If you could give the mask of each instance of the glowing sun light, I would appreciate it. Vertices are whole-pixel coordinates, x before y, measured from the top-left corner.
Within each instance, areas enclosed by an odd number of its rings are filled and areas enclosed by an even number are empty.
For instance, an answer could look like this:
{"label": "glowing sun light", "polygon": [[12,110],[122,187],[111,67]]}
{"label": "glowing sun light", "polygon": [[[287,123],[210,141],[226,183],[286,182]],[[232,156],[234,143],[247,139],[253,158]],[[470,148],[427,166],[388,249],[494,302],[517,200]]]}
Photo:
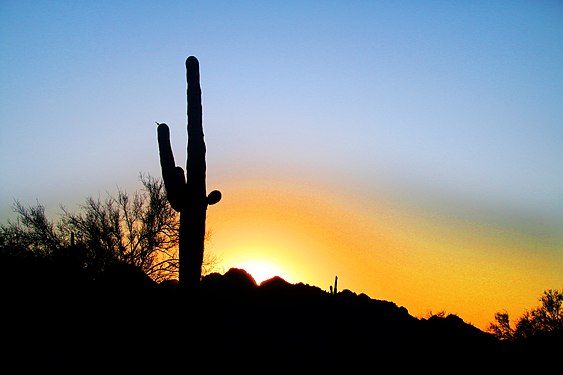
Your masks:
{"label": "glowing sun light", "polygon": [[265,280],[267,280],[276,276],[279,276],[283,278],[288,281],[279,267],[271,263],[259,260],[251,260],[238,263],[237,267],[246,270],[254,279],[258,285]]}

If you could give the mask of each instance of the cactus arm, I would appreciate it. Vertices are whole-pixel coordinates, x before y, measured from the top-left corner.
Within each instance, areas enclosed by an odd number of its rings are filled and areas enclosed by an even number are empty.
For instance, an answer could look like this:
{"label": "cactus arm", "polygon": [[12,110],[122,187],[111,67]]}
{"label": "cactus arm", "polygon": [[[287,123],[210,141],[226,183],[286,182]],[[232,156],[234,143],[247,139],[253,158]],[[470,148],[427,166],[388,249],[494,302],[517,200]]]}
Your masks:
{"label": "cactus arm", "polygon": [[167,193],[167,197],[173,209],[180,213],[184,205],[183,198],[183,192],[185,185],[185,181],[184,172],[181,167],[176,167],[170,141],[170,133],[169,128],[165,123],[160,123],[157,128],[158,141],[160,161],[165,189]]}

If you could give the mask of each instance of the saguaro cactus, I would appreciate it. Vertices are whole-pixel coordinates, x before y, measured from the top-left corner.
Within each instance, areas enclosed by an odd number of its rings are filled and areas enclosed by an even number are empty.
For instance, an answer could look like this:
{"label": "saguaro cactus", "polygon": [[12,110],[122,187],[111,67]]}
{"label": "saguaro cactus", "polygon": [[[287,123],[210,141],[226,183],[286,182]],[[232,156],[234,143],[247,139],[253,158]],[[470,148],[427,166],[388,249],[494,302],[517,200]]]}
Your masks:
{"label": "saguaro cactus", "polygon": [[179,283],[181,287],[195,287],[200,283],[204,249],[205,226],[207,206],[217,203],[221,198],[221,193],[215,189],[207,196],[206,189],[206,165],[205,156],[206,150],[202,122],[201,88],[200,86],[199,61],[193,56],[189,56],[186,61],[187,95],[187,129],[188,137],[186,171],[185,176],[182,167],[176,167],[170,141],[170,129],[165,123],[158,124],[157,132],[161,169],[168,200],[174,210],[180,212],[179,245]]}
{"label": "saguaro cactus", "polygon": [[338,278],[339,277],[335,276],[334,287],[334,289],[332,285],[330,287],[330,294],[335,295],[339,292],[337,292],[337,286]]}

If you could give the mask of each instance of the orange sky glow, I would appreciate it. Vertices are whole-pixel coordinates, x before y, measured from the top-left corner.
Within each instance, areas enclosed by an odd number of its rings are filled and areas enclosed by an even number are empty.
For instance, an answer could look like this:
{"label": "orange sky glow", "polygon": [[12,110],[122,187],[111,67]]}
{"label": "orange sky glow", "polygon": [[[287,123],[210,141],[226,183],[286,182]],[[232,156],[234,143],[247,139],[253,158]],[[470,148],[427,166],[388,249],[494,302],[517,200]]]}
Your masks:
{"label": "orange sky glow", "polygon": [[448,222],[421,216],[415,210],[378,199],[368,202],[355,200],[349,192],[281,181],[263,180],[244,183],[231,181],[223,185],[224,197],[220,204],[208,210],[208,228],[212,233],[206,249],[221,258],[219,268],[225,271],[232,267],[242,268],[253,274],[258,283],[270,277],[279,276],[293,283],[302,282],[328,290],[335,276],[339,277],[339,290],[349,289],[357,293],[365,293],[372,298],[391,301],[407,308],[412,316],[422,317],[442,311],[456,314],[468,322],[484,330],[492,320],[495,312],[508,310],[514,317],[537,305],[537,300],[544,290],[558,287],[560,262],[541,256],[534,257],[525,251],[531,244],[497,228],[487,228],[481,225],[453,220]]}

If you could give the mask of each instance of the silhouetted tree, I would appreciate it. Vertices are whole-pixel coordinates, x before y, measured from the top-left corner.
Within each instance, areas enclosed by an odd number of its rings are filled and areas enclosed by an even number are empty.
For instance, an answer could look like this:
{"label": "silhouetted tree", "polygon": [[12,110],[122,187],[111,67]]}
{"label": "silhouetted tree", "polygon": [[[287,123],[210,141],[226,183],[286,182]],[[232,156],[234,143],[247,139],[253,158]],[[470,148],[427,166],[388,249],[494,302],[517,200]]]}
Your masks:
{"label": "silhouetted tree", "polygon": [[489,332],[493,333],[496,337],[502,340],[509,340],[513,339],[514,335],[514,330],[511,328],[509,314],[506,312],[499,312],[495,313],[495,323],[491,323],[488,328]]}
{"label": "silhouetted tree", "polygon": [[27,208],[18,201],[16,201],[13,206],[14,212],[18,214],[18,219],[14,222],[9,222],[5,225],[0,223],[0,248],[3,254],[16,255],[23,255],[28,252],[38,256],[51,256],[58,250],[65,246],[66,241],[63,227],[48,220],[45,214],[45,207],[37,203],[37,206]]}
{"label": "silhouetted tree", "polygon": [[88,197],[79,214],[72,213],[63,208],[64,214],[62,219],[65,229],[75,234],[75,243],[84,245],[88,265],[97,271],[103,272],[108,266],[118,263],[122,263],[136,266],[157,281],[169,277],[175,270],[177,260],[174,252],[178,243],[177,233],[178,217],[169,205],[166,199],[162,182],[151,177],[141,175],[141,181],[144,187],[143,192],[137,192],[132,196],[119,189],[116,197],[108,196],[103,200]]}
{"label": "silhouetted tree", "polygon": [[221,198],[221,193],[215,189],[208,196],[206,192],[206,165],[205,156],[206,150],[202,122],[202,113],[199,62],[193,55],[186,59],[187,101],[187,115],[188,119],[187,130],[188,136],[186,169],[185,174],[181,167],[176,166],[170,142],[170,130],[165,123],[158,124],[157,134],[161,168],[168,199],[172,207],[180,213],[179,244],[179,256],[180,260],[179,273],[179,279],[180,285],[194,287],[200,283],[204,256],[205,225],[207,206],[218,202]]}
{"label": "silhouetted tree", "polygon": [[495,314],[495,322],[489,324],[488,331],[492,333],[498,338],[504,340],[511,340],[521,338],[528,338],[538,334],[548,332],[563,331],[563,293],[555,289],[548,289],[539,300],[540,306],[524,313],[517,321],[514,330],[511,326],[508,312],[500,312]]}
{"label": "silhouetted tree", "polygon": [[[45,207],[38,203],[35,207],[26,207],[19,202],[15,202],[14,209],[18,216],[16,220],[0,225],[0,253],[3,257],[45,259],[58,261],[77,268],[94,277],[103,273],[110,267],[117,264],[125,264],[139,268],[157,282],[167,279],[178,277],[178,238],[179,216],[170,206],[161,180],[141,175],[143,189],[131,195],[119,189],[116,198],[109,195],[104,199],[88,197],[78,213],[71,213],[63,207],[63,215],[57,223],[48,219],[45,212]],[[208,255],[204,261],[204,270],[208,273],[214,270],[219,260],[216,256]]]}

